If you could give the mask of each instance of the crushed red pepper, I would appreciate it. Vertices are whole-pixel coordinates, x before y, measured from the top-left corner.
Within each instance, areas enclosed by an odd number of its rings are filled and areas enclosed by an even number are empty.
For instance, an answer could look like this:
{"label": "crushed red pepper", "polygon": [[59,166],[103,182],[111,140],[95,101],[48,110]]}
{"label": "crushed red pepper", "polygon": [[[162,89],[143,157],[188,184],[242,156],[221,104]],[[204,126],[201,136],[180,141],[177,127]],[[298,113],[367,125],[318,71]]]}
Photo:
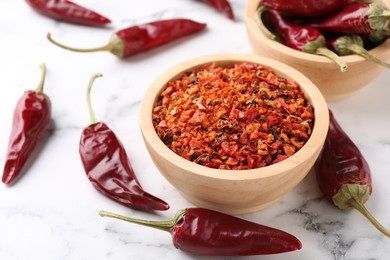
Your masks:
{"label": "crushed red pepper", "polygon": [[314,118],[312,105],[305,99],[304,94],[297,83],[278,76],[272,71],[258,64],[243,63],[224,67],[220,67],[212,63],[203,66],[198,69],[184,73],[179,79],[170,81],[160,95],[153,110],[152,118],[155,129],[161,140],[175,153],[186,159],[207,167],[221,169],[242,170],[259,168],[279,162],[295,154],[306,142],[310,136]]}

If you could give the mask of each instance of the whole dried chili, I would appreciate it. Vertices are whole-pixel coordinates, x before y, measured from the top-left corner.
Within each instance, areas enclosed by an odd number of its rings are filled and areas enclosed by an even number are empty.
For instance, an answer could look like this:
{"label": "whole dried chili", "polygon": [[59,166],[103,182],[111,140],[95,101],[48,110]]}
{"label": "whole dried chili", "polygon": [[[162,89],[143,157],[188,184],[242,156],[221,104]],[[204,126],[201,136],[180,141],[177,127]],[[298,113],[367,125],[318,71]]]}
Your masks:
{"label": "whole dried chili", "polygon": [[357,54],[368,60],[390,69],[390,64],[387,63],[370,54],[364,47],[364,43],[363,38],[359,36],[354,34],[347,34],[349,35],[340,36],[336,38],[328,39],[327,40],[329,48],[333,50],[338,54],[342,56],[345,55]]}
{"label": "whole dried chili", "polygon": [[376,31],[390,31],[390,11],[380,4],[376,3],[363,3],[359,3],[353,4],[320,22],[311,25],[323,31],[329,31],[341,33],[369,34]]}
{"label": "whole dried chili", "polygon": [[79,5],[71,1],[67,0],[26,0],[27,3],[36,11],[45,16],[58,20],[66,22],[84,25],[93,26],[103,26],[107,24],[111,23],[111,20],[93,11]]}
{"label": "whole dried chili", "polygon": [[364,205],[372,192],[372,184],[371,173],[368,164],[358,148],[343,130],[336,120],[331,110],[329,110],[330,120],[328,134],[322,151],[315,164],[315,168],[318,184],[325,198],[334,204],[337,208],[344,209],[355,208],[360,212],[380,231],[390,238],[390,231],[385,229],[369,212]]}
{"label": "whole dried chili", "polygon": [[136,177],[126,153],[125,149],[114,133],[105,123],[96,121],[91,105],[90,96],[90,91],[93,83],[96,78],[103,75],[97,74],[92,77],[87,89],[87,99],[88,107],[91,119],[91,124],[83,130],[80,140],[79,151],[84,168],[88,178],[96,189],[111,199],[134,209],[149,210],[165,210],[169,209],[169,205],[164,201],[144,191]]}
{"label": "whole dried chili", "polygon": [[303,16],[307,17],[316,16],[327,14],[352,3],[356,2],[356,0],[262,0],[261,2],[266,6],[273,9],[295,15]]}
{"label": "whole dried chili", "polygon": [[232,20],[236,19],[235,18],[234,15],[233,10],[228,0],[200,0],[203,2],[213,7],[222,13],[227,17]]}
{"label": "whole dried chili", "polygon": [[12,129],[9,142],[2,179],[3,183],[9,184],[21,173],[22,169],[26,162],[28,160],[41,137],[50,122],[51,116],[51,103],[49,98],[43,91],[46,72],[46,68],[44,64],[41,65],[42,73],[41,80],[36,90],[30,90],[25,92],[19,100],[14,111]]}
{"label": "whole dried chili", "polygon": [[184,73],[179,79],[170,81],[160,95],[153,110],[152,119],[157,134],[168,147],[177,154],[186,159],[207,167],[222,169],[242,170],[258,168],[279,162],[295,154],[309,138],[313,121],[313,109],[310,103],[305,100],[304,94],[297,83],[280,77],[268,69],[258,64],[242,63],[224,67],[219,67],[214,64],[206,64],[200,68]]}
{"label": "whole dried chili", "polygon": [[104,46],[96,48],[88,49],[71,48],[57,42],[52,39],[50,34],[47,35],[48,39],[54,44],[62,48],[78,52],[108,51],[120,58],[125,58],[160,46],[202,30],[206,27],[206,24],[197,22],[187,19],[171,19],[169,20],[163,20],[130,27],[119,31],[113,34],[108,44]]}
{"label": "whole dried chili", "polygon": [[178,211],[174,219],[167,221],[150,221],[132,218],[104,211],[100,211],[100,215],[106,217],[111,217],[130,222],[162,230],[171,233],[174,246],[183,251],[191,254],[205,256],[247,256],[252,255],[275,254],[297,250],[302,248],[301,242],[294,236],[286,232],[215,211],[202,208],[189,208]]}
{"label": "whole dried chili", "polygon": [[[280,36],[283,43],[293,49],[312,54],[315,54],[325,56],[333,60],[340,66],[340,70],[343,72],[347,69],[347,65],[344,60],[340,58],[337,54],[326,48],[326,42],[325,38],[320,31],[313,27],[312,26],[295,24],[289,21],[278,11],[273,9],[269,9],[269,18],[272,25],[276,31]],[[263,14],[259,11],[258,15],[260,16]]]}

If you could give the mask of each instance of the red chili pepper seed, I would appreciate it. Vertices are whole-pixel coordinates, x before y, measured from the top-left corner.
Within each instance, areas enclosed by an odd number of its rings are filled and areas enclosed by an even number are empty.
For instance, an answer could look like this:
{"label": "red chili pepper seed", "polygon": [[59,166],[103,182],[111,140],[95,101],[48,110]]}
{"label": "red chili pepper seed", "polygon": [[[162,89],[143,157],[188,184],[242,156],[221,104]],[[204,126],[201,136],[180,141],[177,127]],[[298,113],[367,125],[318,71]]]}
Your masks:
{"label": "red chili pepper seed", "polygon": [[306,142],[310,137],[313,121],[313,109],[311,105],[305,98],[298,84],[277,75],[272,71],[258,64],[243,63],[225,67],[219,67],[214,64],[208,64],[196,70],[184,73],[179,79],[170,81],[162,92],[154,108],[152,117],[155,130],[162,141],[174,152],[186,159],[211,168],[241,170],[259,168],[282,161],[296,153]]}

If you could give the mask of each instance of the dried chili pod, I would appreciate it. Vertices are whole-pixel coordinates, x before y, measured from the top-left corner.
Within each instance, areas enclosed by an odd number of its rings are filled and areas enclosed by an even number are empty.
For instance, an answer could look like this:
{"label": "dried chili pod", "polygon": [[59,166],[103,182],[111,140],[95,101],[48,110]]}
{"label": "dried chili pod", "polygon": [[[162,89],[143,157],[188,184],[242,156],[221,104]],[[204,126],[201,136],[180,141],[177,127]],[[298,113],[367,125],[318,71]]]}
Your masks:
{"label": "dried chili pod", "polygon": [[327,39],[328,47],[333,50],[338,54],[342,56],[356,54],[361,56],[366,59],[385,67],[390,69],[390,64],[385,62],[374,56],[369,53],[364,47],[364,43],[363,39],[359,36],[354,34],[350,34],[342,36],[335,38]]}
{"label": "dried chili pod", "polygon": [[81,136],[79,150],[84,169],[88,178],[96,189],[111,199],[134,209],[149,210],[165,210],[169,209],[169,205],[164,201],[144,191],[139,182],[131,165],[125,150],[122,144],[111,129],[104,122],[97,122],[92,109],[90,98],[90,93],[92,85],[95,79],[102,76],[101,74],[96,74],[91,79],[87,89],[87,100],[89,112],[91,120],[91,124],[84,129]]}
{"label": "dried chili pod", "polygon": [[367,162],[358,148],[343,130],[336,120],[331,110],[329,110],[329,115],[330,119],[328,132],[323,149],[315,164],[315,168],[318,184],[325,198],[337,207],[341,209],[346,209],[355,208],[360,212],[380,231],[390,238],[390,231],[383,227],[370,213],[364,205],[372,192],[372,184],[371,173]]}
{"label": "dried chili pod", "polygon": [[[283,43],[289,47],[306,53],[321,55],[329,58],[335,62],[339,65],[342,72],[346,71],[347,67],[348,67],[345,61],[332,51],[326,48],[326,40],[319,30],[311,26],[294,24],[287,19],[278,11],[273,9],[269,9],[268,12],[270,21],[272,25],[280,36]],[[260,7],[257,14],[260,18],[262,14],[266,9]]]}
{"label": "dried chili pod", "polygon": [[2,179],[3,183],[10,184],[20,173],[27,160],[31,155],[39,140],[49,124],[51,119],[51,103],[49,98],[43,91],[46,73],[46,68],[45,64],[41,64],[42,74],[40,82],[37,88],[33,90],[26,91],[19,100],[14,111],[12,129],[9,142]]}
{"label": "dried chili pod", "polygon": [[102,216],[115,218],[129,222],[151,227],[171,233],[174,246],[183,251],[191,254],[205,256],[247,256],[252,255],[275,254],[297,250],[302,248],[301,242],[294,236],[286,232],[219,212],[203,208],[189,208],[178,211],[173,219],[169,221],[151,221],[132,218],[104,211],[98,212]]}
{"label": "dried chili pod", "polygon": [[356,2],[356,0],[262,0],[262,3],[268,7],[279,11],[284,12],[295,15],[307,17],[317,16],[327,14],[352,3]]}
{"label": "dried chili pod", "polygon": [[111,20],[93,11],[79,5],[71,1],[67,0],[25,0],[34,10],[47,17],[53,18],[53,19],[70,23],[92,26],[103,26],[107,24],[111,23]]}
{"label": "dried chili pod", "polygon": [[390,31],[390,10],[387,10],[385,7],[378,3],[368,3],[363,2],[357,3],[351,5],[320,22],[311,25],[323,31],[328,31],[342,33],[369,34],[375,31]]}
{"label": "dried chili pod", "polygon": [[233,11],[231,6],[228,0],[200,0],[203,2],[211,6],[219,11],[223,14],[228,18],[232,20],[234,20],[235,19]]}
{"label": "dried chili pod", "polygon": [[85,52],[108,51],[120,58],[125,58],[160,46],[197,32],[203,30],[206,26],[206,24],[197,22],[187,19],[178,19],[162,20],[134,26],[121,30],[113,34],[107,45],[101,47],[89,49],[83,49],[68,47],[52,39],[50,33],[46,37],[54,44],[60,47],[71,51],[80,52]]}

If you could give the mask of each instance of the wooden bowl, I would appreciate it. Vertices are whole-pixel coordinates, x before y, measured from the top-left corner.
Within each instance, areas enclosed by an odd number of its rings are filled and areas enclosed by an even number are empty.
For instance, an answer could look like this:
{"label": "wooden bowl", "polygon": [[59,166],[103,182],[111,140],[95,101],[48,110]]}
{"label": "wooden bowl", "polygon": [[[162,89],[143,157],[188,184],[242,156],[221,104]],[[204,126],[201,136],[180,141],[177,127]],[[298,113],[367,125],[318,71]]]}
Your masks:
{"label": "wooden bowl", "polygon": [[[291,66],[303,73],[317,86],[328,101],[342,99],[352,95],[364,87],[382,72],[384,67],[376,64],[365,59],[358,55],[348,55],[342,57],[348,65],[347,71],[341,72],[338,65],[328,58],[313,54],[304,53],[288,47],[274,40],[271,40],[264,35],[257,25],[255,18],[255,14],[259,4],[260,0],[247,0],[246,15],[245,19],[246,23],[247,33],[253,53],[259,55],[275,59]],[[384,61],[390,61],[390,38],[379,46],[369,51],[373,55]],[[372,2],[378,2],[390,9],[390,1],[382,0],[375,0]]]}
{"label": "wooden bowl", "polygon": [[[242,214],[257,211],[273,204],[300,182],[310,170],[319,154],[325,140],[328,128],[328,109],[325,99],[313,83],[302,74],[289,66],[267,58],[251,55],[227,54],[223,55],[215,55],[197,58],[183,63],[171,68],[154,81],[144,95],[140,109],[140,125],[144,141],[151,158],[161,173],[179,192],[185,198],[196,206],[208,208],[231,214]],[[262,168],[247,170],[222,170],[209,168],[184,159],[169,149],[158,137],[152,123],[152,110],[159,95],[169,81],[180,77],[184,72],[193,70],[201,66],[214,62],[218,66],[225,66],[245,62],[262,65],[270,69],[280,76],[295,81],[299,84],[307,99],[314,108],[314,124],[311,136],[307,142],[297,153],[283,161]]]}

